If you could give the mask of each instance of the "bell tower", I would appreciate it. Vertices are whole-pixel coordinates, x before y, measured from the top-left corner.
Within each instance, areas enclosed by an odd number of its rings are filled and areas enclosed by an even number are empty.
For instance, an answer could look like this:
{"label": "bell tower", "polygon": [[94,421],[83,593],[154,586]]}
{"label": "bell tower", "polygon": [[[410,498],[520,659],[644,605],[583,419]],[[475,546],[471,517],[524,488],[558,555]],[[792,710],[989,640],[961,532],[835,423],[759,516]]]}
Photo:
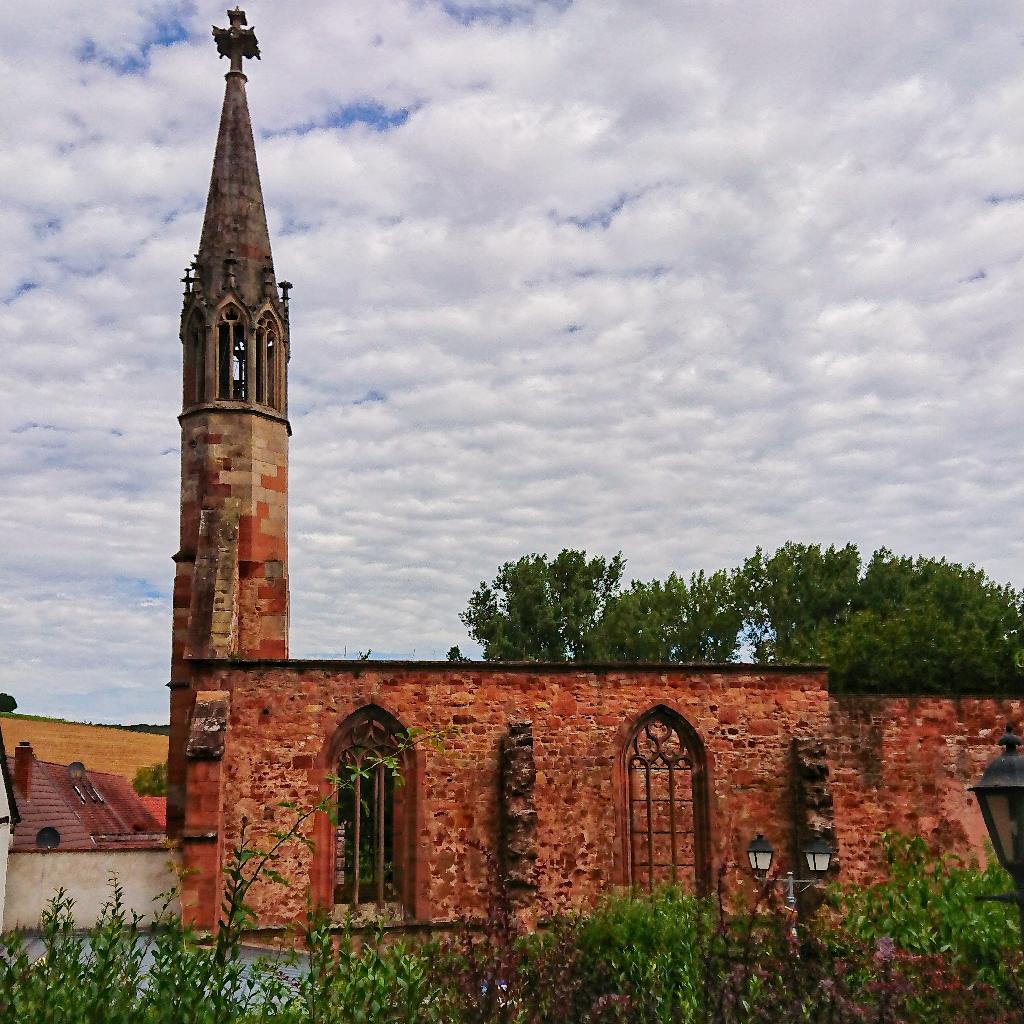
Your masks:
{"label": "bell tower", "polygon": [[288,469],[287,368],[290,351],[287,281],[276,281],[246,93],[245,58],[260,58],[257,39],[241,9],[228,10],[230,27],[212,29],[218,53],[230,61],[199,251],[185,274],[180,336],[183,348],[180,534],[173,599],[170,737],[168,775],[168,835],[181,834],[184,810],[185,748],[193,701],[190,662],[195,659],[285,659],[288,655],[287,473]]}

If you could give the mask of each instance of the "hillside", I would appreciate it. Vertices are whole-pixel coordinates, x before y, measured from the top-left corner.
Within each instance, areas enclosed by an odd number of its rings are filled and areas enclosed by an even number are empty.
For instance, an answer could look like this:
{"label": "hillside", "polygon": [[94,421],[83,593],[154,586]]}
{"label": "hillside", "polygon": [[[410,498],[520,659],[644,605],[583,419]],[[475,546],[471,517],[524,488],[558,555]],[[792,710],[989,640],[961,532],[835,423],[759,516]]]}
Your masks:
{"label": "hillside", "polygon": [[115,728],[11,714],[1,714],[0,721],[5,747],[10,758],[19,742],[26,740],[32,744],[36,757],[41,760],[65,764],[79,760],[89,769],[117,773],[132,781],[138,768],[167,760],[167,737]]}

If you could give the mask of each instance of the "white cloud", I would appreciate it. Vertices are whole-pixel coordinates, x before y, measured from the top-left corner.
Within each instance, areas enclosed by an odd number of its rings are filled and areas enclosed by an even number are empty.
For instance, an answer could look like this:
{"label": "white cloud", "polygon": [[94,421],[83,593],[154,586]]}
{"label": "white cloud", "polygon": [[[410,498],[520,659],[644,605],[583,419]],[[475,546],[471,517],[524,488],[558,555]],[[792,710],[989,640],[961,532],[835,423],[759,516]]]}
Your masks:
{"label": "white cloud", "polygon": [[[1020,430],[1024,135],[1016,8],[1003,0],[944,6],[916,0],[874,0],[848,10],[806,2],[448,5],[428,1],[250,4],[264,57],[247,70],[277,269],[296,284],[293,301],[291,534],[294,655],[374,651],[433,658],[466,639],[457,617],[472,587],[509,557],[569,546],[626,554],[637,577],[721,566],[791,538],[940,554],[985,566],[995,578],[1024,585]],[[7,214],[0,244],[0,317],[6,370],[1,405],[6,657],[0,681],[28,710],[114,720],[165,715],[172,566],[176,535],[179,277],[197,244],[222,89],[208,25],[225,21],[217,4],[59,3],[46,20],[12,10],[0,42],[0,200]]]}

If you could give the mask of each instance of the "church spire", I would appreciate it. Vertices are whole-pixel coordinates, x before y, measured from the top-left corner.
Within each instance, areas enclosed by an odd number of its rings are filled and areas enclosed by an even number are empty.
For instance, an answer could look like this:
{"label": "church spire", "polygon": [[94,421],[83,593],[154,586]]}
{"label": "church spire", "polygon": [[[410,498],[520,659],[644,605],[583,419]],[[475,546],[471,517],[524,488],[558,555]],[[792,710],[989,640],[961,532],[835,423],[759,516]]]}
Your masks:
{"label": "church spire", "polygon": [[247,79],[242,69],[244,58],[261,58],[255,33],[247,24],[245,12],[237,8],[228,12],[230,28],[212,28],[219,54],[230,62],[206,209],[197,261],[198,283],[208,298],[217,298],[232,288],[245,303],[253,307],[269,296],[276,296],[271,249],[245,87]]}
{"label": "church spire", "polygon": [[168,834],[175,837],[194,835],[209,827],[193,816],[202,812],[191,805],[186,819],[187,743],[195,699],[194,687],[196,659],[282,659],[288,654],[288,403],[287,367],[289,356],[288,283],[276,281],[245,89],[244,59],[259,56],[258,44],[242,10],[229,10],[230,27],[212,30],[218,50],[230,63],[199,254],[185,273],[181,329],[183,364],[180,533],[174,588],[168,781]]}

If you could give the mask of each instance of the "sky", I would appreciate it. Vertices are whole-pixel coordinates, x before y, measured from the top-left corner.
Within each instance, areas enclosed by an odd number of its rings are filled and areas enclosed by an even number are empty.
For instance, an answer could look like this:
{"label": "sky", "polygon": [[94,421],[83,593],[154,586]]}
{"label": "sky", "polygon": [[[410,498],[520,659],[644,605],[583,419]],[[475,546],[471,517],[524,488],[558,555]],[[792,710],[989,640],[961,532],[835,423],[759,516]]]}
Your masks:
{"label": "sky", "polygon": [[[453,643],[474,652],[458,617],[474,587],[509,559],[569,547],[627,556],[627,577],[645,579],[735,565],[754,550],[793,540],[939,556],[984,567],[997,582],[1024,586],[1021,396],[1024,392],[1024,19],[1010,0],[874,0],[832,5],[813,0],[523,0],[511,4],[431,0],[251,0],[246,9],[263,54],[245,68],[277,273],[292,282],[290,545],[292,656],[442,658]],[[166,721],[172,561],[178,538],[181,274],[197,248],[227,64],[218,60],[209,27],[228,24],[223,6],[206,2],[53,0],[43,17],[28,4],[7,4],[0,18],[0,433],[1,492],[0,689],[15,694],[21,711],[97,721]]]}

